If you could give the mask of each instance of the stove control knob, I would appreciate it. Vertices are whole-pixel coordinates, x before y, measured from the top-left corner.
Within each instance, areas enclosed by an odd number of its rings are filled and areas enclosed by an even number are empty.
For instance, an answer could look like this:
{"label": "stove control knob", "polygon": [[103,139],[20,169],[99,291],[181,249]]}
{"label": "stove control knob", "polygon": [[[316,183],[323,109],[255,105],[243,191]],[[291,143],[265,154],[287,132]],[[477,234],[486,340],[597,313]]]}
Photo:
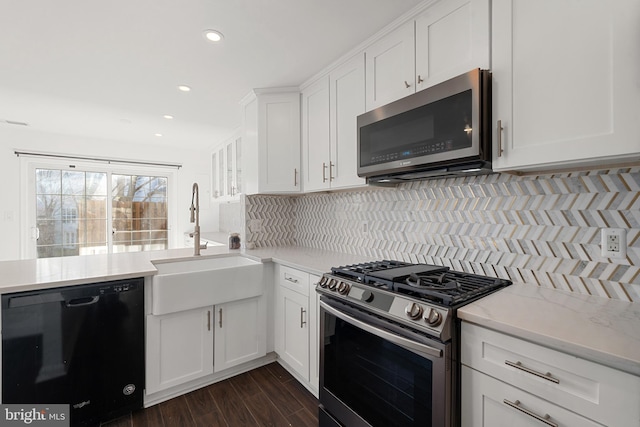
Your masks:
{"label": "stove control knob", "polygon": [[350,287],[348,283],[344,282],[340,282],[337,289],[339,294],[346,295],[349,291]]}
{"label": "stove control knob", "polygon": [[318,284],[321,288],[325,288],[327,287],[328,279],[326,277],[322,277],[319,282]]}
{"label": "stove control knob", "polygon": [[374,294],[370,291],[366,290],[368,291],[364,291],[361,297],[361,300],[367,302],[372,302],[374,299]]}
{"label": "stove control knob", "polygon": [[442,317],[439,312],[432,308],[428,308],[425,312],[423,318],[427,324],[434,327],[439,325],[442,321]]}
{"label": "stove control knob", "polygon": [[410,319],[415,320],[420,318],[423,312],[423,308],[419,305],[416,303],[410,303],[405,309],[405,313]]}
{"label": "stove control knob", "polygon": [[329,282],[328,287],[330,290],[335,291],[338,284],[338,281],[334,279],[331,279]]}

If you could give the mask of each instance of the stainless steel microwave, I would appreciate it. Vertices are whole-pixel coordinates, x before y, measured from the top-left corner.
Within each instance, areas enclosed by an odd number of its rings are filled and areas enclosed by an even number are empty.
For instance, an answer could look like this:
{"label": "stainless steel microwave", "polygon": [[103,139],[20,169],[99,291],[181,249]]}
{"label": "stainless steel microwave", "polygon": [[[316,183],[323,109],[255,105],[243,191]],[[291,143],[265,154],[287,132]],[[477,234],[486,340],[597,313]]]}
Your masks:
{"label": "stainless steel microwave", "polygon": [[491,73],[486,70],[475,69],[469,72],[358,116],[358,175],[371,183],[395,183],[438,176],[491,173]]}

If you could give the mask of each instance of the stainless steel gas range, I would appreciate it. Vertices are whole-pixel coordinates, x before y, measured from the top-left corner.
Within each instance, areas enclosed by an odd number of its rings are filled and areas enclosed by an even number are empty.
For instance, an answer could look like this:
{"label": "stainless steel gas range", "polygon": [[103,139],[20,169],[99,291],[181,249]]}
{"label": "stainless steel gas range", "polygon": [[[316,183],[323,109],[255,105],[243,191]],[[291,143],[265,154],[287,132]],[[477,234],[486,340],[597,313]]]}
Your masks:
{"label": "stainless steel gas range", "polygon": [[330,273],[324,274],[315,289],[320,293],[320,426],[441,427],[455,427],[459,425],[460,400],[459,395],[459,322],[456,317],[457,308],[511,284],[506,280],[454,271],[446,267],[423,264],[412,264],[396,261],[378,261],[332,268]]}

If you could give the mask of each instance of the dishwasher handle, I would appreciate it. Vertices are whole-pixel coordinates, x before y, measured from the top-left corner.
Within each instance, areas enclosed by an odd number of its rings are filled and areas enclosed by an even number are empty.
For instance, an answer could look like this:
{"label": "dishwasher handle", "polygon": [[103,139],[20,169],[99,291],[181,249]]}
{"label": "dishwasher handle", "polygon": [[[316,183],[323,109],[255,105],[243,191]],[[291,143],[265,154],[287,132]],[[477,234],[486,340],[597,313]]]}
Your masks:
{"label": "dishwasher handle", "polygon": [[67,308],[71,308],[91,305],[96,303],[100,300],[100,296],[89,296],[91,297],[86,297],[78,298],[67,301],[65,301],[65,304]]}

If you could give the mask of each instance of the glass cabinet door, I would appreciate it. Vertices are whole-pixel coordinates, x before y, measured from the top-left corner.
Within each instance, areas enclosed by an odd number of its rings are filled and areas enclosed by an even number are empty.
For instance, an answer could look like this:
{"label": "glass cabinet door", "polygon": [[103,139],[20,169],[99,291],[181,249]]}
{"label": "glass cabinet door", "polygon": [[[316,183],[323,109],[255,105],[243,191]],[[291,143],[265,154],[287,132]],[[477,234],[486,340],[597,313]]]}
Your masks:
{"label": "glass cabinet door", "polygon": [[212,155],[212,167],[211,171],[212,183],[212,197],[217,199],[220,195],[219,186],[220,186],[218,172],[218,153],[214,152]]}
{"label": "glass cabinet door", "polygon": [[235,182],[236,194],[240,194],[243,190],[242,183],[242,138],[237,138],[234,143],[235,147]]}

